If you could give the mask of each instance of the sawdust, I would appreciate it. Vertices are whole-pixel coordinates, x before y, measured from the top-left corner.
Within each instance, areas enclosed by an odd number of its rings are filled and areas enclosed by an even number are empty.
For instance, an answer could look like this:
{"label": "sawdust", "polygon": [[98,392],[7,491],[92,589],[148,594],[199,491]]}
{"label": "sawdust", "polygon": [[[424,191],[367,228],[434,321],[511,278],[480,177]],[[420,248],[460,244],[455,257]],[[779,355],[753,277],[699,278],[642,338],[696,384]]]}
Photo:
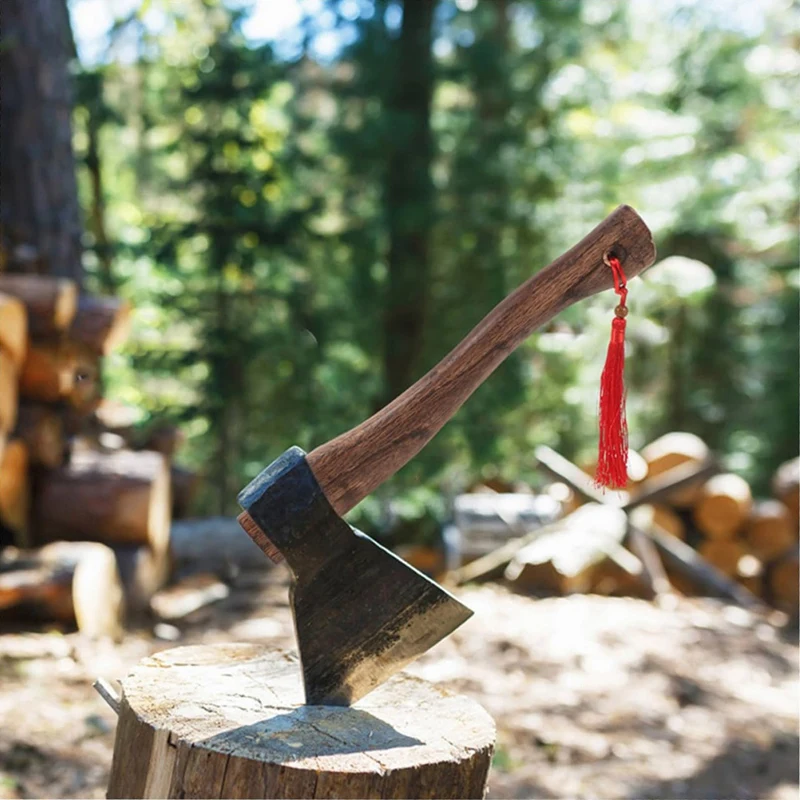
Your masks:
{"label": "sawdust", "polygon": [[[511,594],[498,586],[466,589],[459,597],[477,612],[467,624],[413,665],[409,671],[479,700],[498,723],[498,743],[488,791],[491,798],[796,798],[798,794],[798,649],[796,635],[777,630],[738,609],[708,600],[683,601],[669,612],[645,601],[587,596],[533,600]],[[0,797],[103,798],[112,754],[115,717],[90,686],[95,677],[118,678],[143,657],[176,644],[252,641],[292,647],[292,623],[286,603],[282,569],[257,582],[241,583],[219,605],[199,611],[178,626],[158,629],[177,641],[157,640],[149,627],[133,631],[122,644],[86,641],[76,634],[2,633],[0,646]]]}

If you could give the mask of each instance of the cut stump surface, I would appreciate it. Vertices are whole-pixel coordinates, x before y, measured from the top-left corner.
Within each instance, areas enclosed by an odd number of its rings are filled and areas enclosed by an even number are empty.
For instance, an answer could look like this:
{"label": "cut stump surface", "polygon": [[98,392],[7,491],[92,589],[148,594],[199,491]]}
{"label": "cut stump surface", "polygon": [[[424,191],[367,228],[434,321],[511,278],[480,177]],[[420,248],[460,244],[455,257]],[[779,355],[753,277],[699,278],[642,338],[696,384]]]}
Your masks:
{"label": "cut stump surface", "polygon": [[292,654],[257,645],[227,644],[175,648],[143,660],[124,680],[108,797],[311,798],[481,798],[484,792],[495,739],[495,725],[479,704],[409,675],[399,674],[350,708],[305,705],[299,660]]}

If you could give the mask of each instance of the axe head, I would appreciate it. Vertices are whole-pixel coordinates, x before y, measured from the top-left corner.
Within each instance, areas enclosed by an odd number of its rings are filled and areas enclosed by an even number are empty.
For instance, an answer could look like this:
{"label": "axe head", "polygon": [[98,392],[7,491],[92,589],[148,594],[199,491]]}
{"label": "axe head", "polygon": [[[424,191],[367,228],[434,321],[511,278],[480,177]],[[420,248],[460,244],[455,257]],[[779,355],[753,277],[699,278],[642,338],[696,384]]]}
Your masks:
{"label": "axe head", "polygon": [[244,512],[239,520],[252,539],[274,560],[285,559],[294,577],[290,598],[302,667],[307,704],[347,706],[355,702],[464,623],[473,613],[445,590],[366,535],[351,527],[335,512],[322,491],[300,448],[291,448],[253,480],[238,496]]}

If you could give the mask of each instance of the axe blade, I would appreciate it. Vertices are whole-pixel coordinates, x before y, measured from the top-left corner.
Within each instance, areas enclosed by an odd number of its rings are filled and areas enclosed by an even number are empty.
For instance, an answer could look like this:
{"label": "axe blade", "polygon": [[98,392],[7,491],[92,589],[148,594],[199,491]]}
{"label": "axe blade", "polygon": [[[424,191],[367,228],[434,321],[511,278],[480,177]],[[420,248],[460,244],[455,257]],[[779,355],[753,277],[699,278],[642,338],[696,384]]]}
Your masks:
{"label": "axe blade", "polygon": [[472,612],[448,592],[363,533],[351,528],[352,547],[335,555],[309,580],[298,579],[292,591],[292,603],[303,672],[307,703],[317,705],[351,705],[447,636],[471,616]]}
{"label": "axe blade", "polygon": [[293,447],[266,469],[238,496],[244,511],[243,527],[265,552],[274,547],[284,558],[294,577],[290,598],[303,673],[307,705],[351,705],[456,629],[473,613],[444,589],[360,531],[355,530],[335,512],[319,486],[302,450]]}

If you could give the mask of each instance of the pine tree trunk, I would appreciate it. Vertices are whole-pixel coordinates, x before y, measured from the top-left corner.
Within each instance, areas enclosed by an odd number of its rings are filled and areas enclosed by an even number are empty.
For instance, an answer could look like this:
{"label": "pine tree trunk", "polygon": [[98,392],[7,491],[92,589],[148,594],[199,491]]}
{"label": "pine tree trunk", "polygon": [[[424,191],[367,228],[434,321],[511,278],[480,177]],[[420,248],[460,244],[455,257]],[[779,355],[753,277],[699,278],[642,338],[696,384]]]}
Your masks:
{"label": "pine tree trunk", "polygon": [[68,67],[74,51],[65,0],[2,0],[2,30],[3,46],[0,52],[3,86],[0,96],[0,192],[3,201],[0,219],[14,242],[34,244],[44,258],[32,264],[44,264],[49,274],[71,278],[80,286],[82,278],[81,253],[81,224],[71,136],[72,95]]}
{"label": "pine tree trunk", "polygon": [[422,345],[430,255],[430,232],[432,224],[433,189],[430,171],[433,150],[430,117],[434,79],[432,51],[432,24],[436,0],[405,1],[402,28],[397,48],[396,79],[387,99],[387,116],[390,122],[389,160],[385,191],[386,212],[389,230],[388,279],[386,310],[384,320],[384,404],[397,396],[411,384]]}

